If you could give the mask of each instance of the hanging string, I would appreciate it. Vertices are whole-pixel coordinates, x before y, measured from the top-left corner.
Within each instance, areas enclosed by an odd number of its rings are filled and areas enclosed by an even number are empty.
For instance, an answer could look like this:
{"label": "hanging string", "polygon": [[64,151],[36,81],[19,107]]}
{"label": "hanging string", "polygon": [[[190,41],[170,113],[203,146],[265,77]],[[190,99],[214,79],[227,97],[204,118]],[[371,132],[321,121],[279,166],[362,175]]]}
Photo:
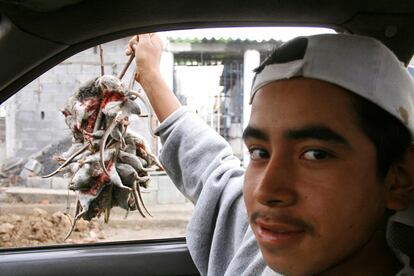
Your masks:
{"label": "hanging string", "polygon": [[104,64],[103,49],[101,45],[98,46],[99,50],[100,60],[101,76],[103,76],[105,74],[104,71]]}

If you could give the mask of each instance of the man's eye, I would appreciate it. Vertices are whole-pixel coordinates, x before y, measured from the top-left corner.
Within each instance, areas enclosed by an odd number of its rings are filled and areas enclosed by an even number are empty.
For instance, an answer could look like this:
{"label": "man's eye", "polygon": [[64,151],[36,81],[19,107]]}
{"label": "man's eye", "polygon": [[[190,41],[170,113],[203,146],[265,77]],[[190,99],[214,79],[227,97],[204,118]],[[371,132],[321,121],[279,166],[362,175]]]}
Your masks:
{"label": "man's eye", "polygon": [[269,157],[269,155],[267,151],[259,148],[251,148],[253,149],[249,149],[250,157],[251,160],[259,160],[264,159]]}
{"label": "man's eye", "polygon": [[318,150],[312,149],[314,150],[309,150],[303,153],[302,158],[304,159],[313,161],[314,160],[323,160],[329,158],[331,155],[327,152],[322,150]]}

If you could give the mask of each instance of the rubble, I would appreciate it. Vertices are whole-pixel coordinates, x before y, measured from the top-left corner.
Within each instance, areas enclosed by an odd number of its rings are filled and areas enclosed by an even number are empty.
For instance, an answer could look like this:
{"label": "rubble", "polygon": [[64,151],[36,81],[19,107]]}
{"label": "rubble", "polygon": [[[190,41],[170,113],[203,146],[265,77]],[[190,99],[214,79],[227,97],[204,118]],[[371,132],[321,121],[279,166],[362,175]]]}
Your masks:
{"label": "rubble", "polygon": [[[13,214],[0,216],[0,247],[12,247],[33,246],[61,244],[68,230],[71,226],[71,219],[61,211],[50,214],[46,211],[40,208],[35,208],[30,215],[17,215]],[[65,243],[76,243],[95,242],[107,238],[99,222],[79,220],[74,229],[71,238],[66,240]]]}
{"label": "rubble", "polygon": [[15,186],[21,184],[22,180],[20,176],[19,175],[26,161],[25,159],[21,158],[10,158],[6,160],[5,161],[0,168],[0,187],[8,187]]}
{"label": "rubble", "polygon": [[41,165],[41,169],[39,170],[38,175],[44,175],[51,171],[53,171],[59,167],[59,163],[54,159],[54,157],[69,148],[72,143],[71,142],[71,137],[67,137],[54,144],[51,144],[43,148],[43,149],[36,153],[31,155],[30,158],[31,159],[37,160]]}
{"label": "rubble", "polygon": [[[46,172],[53,171],[60,165],[54,160],[54,156],[61,153],[65,149],[71,145],[71,139],[70,138],[65,138],[56,143],[51,144],[45,147],[41,150],[33,154],[27,158],[13,158],[6,160],[0,168],[0,187],[27,186],[28,182],[31,178],[46,174]],[[40,188],[55,188],[47,185]],[[63,174],[61,173],[56,175],[61,178]]]}

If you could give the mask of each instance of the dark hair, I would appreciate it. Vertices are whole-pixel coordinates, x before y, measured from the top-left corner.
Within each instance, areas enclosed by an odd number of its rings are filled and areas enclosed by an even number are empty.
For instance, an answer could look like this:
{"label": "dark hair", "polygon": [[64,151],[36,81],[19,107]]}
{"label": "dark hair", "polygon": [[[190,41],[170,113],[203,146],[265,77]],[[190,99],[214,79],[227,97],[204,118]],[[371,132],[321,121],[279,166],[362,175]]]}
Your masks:
{"label": "dark hair", "polygon": [[284,63],[300,59],[303,59],[307,48],[308,43],[308,39],[305,37],[299,37],[284,43],[275,49],[273,51],[254,71],[259,74],[267,65],[273,64]]}
{"label": "dark hair", "polygon": [[[383,180],[392,164],[402,159],[408,147],[411,145],[412,137],[411,133],[405,125],[398,119],[380,107],[368,100],[350,91],[352,109],[355,110],[357,122],[362,131],[373,143],[376,149],[377,159],[377,173],[379,178]],[[284,63],[295,60],[302,59],[305,54],[308,42],[307,37],[298,37],[281,45],[272,52],[269,57],[264,60],[259,67],[255,69],[255,73],[260,73],[267,65],[280,63]]]}
{"label": "dark hair", "polygon": [[398,119],[380,107],[366,99],[360,96],[350,92],[351,98],[351,104],[356,113],[357,122],[363,132],[373,143],[376,149],[377,159],[377,171],[379,178],[383,180],[385,177],[392,164],[402,159],[406,151],[411,144],[412,140],[412,135],[408,128]]}

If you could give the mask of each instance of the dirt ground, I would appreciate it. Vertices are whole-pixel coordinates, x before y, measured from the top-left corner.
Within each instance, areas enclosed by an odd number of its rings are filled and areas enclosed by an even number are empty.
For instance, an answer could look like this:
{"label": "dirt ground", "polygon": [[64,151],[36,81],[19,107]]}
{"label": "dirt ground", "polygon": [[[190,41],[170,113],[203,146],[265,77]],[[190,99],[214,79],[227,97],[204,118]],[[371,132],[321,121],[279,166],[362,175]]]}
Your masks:
{"label": "dirt ground", "polygon": [[71,217],[64,214],[62,210],[64,210],[63,206],[58,206],[54,208],[49,208],[52,206],[10,206],[7,208],[1,205],[2,211],[0,214],[0,248],[23,247],[50,245],[66,243],[90,243],[112,241],[153,239],[179,237],[183,237],[185,233],[185,228],[191,214],[192,206],[185,204],[170,206],[149,206],[150,212],[152,209],[153,217],[142,218],[135,212],[131,212],[125,220],[125,213],[119,209],[112,212],[108,224],[104,223],[103,218],[95,218],[91,221],[78,220],[72,233],[65,242],[64,239],[71,227]]}
{"label": "dirt ground", "polygon": [[[14,247],[31,246],[48,245],[65,242],[63,240],[71,227],[71,219],[60,211],[50,214],[46,211],[36,207],[30,215],[19,215],[13,214],[0,216],[0,247]],[[102,230],[102,226],[98,222],[94,221],[88,222],[81,219],[75,226],[73,233],[67,241],[68,243],[95,242],[101,239],[105,239],[105,234]]]}

